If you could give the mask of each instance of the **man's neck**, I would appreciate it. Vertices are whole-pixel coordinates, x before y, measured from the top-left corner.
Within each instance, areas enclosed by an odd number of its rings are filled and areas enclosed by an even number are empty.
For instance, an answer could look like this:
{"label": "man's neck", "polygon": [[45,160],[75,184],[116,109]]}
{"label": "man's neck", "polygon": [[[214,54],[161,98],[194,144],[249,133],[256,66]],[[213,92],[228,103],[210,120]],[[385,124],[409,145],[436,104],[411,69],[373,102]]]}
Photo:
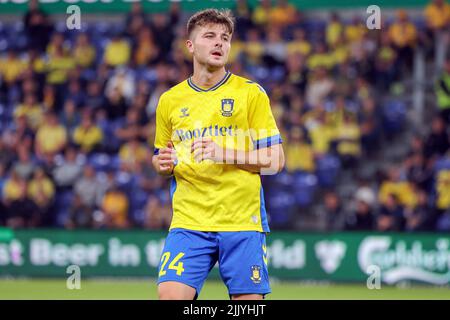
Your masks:
{"label": "man's neck", "polygon": [[194,68],[194,73],[192,77],[191,76],[191,81],[197,86],[201,87],[202,88],[209,88],[213,86],[223,79],[226,73],[225,69],[224,67],[213,71],[210,71],[205,68]]}

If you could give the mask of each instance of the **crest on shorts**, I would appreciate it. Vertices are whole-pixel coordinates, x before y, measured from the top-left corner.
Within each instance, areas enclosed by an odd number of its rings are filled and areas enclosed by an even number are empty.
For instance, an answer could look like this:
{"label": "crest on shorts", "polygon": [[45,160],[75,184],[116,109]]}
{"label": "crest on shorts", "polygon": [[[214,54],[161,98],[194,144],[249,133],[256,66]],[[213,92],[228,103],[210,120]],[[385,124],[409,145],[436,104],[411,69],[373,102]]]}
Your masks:
{"label": "crest on shorts", "polygon": [[234,99],[222,99],[221,101],[222,105],[221,106],[221,110],[222,116],[227,117],[233,116],[232,115],[232,114],[234,107]]}
{"label": "crest on shorts", "polygon": [[261,281],[261,276],[260,271],[261,267],[256,265],[255,265],[251,267],[252,273],[251,279],[255,284],[259,284]]}

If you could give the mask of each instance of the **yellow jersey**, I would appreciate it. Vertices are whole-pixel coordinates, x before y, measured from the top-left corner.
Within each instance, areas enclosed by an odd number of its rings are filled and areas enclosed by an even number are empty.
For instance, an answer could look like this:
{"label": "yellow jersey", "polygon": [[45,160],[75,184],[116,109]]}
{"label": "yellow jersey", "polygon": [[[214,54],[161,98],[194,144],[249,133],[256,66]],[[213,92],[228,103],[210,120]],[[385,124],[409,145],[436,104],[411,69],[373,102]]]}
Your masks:
{"label": "yellow jersey", "polygon": [[271,146],[282,142],[279,131],[272,113],[268,96],[262,87],[252,81],[227,72],[223,79],[209,89],[200,88],[193,83],[190,78],[169,89],[160,98],[156,111],[155,155],[172,140],[177,157],[170,188],[173,211],[173,218],[169,229],[182,228],[200,231],[252,231],[269,232],[268,224],[260,175],[239,168],[234,164],[221,164],[208,160],[196,163],[191,153],[191,145],[195,138],[208,137],[220,146],[230,150],[248,151]]}

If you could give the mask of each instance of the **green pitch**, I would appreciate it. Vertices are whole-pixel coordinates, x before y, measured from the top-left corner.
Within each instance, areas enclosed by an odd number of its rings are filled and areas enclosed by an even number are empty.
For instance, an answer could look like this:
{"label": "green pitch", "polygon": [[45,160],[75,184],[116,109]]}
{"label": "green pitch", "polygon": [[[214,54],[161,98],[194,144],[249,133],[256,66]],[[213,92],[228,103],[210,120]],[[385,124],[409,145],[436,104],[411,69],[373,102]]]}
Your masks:
{"label": "green pitch", "polygon": [[[112,299],[116,300],[129,299],[156,299],[156,285],[154,279],[130,280],[82,280],[80,290],[70,290],[66,288],[66,279],[26,280],[10,280],[0,279],[0,300],[11,299],[96,299],[107,300]],[[382,285],[380,290],[370,290],[366,288],[365,283],[348,285],[309,285],[286,282],[277,282],[272,284],[272,294],[268,295],[267,299],[280,299],[291,300],[304,299],[308,300],[325,299],[401,299],[450,299],[450,289],[446,287],[429,287],[421,286],[401,288]],[[225,287],[221,282],[209,280],[204,286],[199,299],[224,300],[229,298]]]}

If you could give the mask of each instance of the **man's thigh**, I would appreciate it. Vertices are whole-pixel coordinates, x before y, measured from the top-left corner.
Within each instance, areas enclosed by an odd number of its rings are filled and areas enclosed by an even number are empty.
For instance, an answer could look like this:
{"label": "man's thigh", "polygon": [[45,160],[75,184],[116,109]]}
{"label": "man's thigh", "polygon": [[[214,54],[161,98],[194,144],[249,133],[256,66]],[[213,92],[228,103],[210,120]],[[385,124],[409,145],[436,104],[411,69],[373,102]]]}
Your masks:
{"label": "man's thigh", "polygon": [[214,233],[193,231],[184,229],[172,229],[167,236],[161,258],[158,270],[158,285],[167,282],[178,282],[190,286],[196,290],[196,297],[200,292],[203,284],[212,268],[217,261],[218,251]]}
{"label": "man's thigh", "polygon": [[266,237],[264,233],[253,231],[245,231],[241,232],[219,232],[219,267],[221,276],[228,289],[229,295],[234,296],[253,294],[259,294],[263,296],[271,292],[267,266]]}

